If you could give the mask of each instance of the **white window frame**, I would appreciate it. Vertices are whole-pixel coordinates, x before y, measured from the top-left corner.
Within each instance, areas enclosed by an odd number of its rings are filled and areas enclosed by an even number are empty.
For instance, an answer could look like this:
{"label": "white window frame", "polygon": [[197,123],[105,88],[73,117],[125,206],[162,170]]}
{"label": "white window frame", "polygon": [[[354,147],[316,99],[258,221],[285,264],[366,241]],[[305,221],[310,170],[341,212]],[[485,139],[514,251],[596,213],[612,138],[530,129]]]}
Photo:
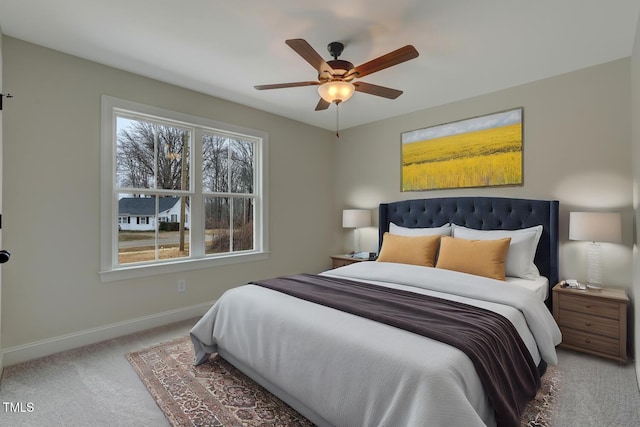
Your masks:
{"label": "white window frame", "polygon": [[[269,254],[268,247],[267,196],[268,134],[265,132],[130,101],[103,95],[101,101],[102,106],[101,123],[101,213],[100,229],[101,263],[100,277],[103,282],[107,282],[147,276],[267,259]],[[166,121],[172,121],[184,126],[195,128],[192,138],[191,157],[191,181],[190,190],[186,196],[191,198],[191,252],[189,257],[142,263],[117,265],[118,249],[118,202],[115,190],[116,166],[116,114],[126,112]],[[258,141],[255,147],[255,188],[254,249],[248,251],[204,255],[205,224],[203,202],[202,173],[202,130],[238,134]]]}

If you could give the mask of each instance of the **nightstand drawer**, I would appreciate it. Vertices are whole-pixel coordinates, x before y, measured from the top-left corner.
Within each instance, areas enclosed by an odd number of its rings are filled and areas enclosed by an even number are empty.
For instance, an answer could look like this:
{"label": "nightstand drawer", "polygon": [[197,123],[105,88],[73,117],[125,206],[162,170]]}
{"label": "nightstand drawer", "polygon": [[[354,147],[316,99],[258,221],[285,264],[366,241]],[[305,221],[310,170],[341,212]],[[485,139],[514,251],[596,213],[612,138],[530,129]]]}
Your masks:
{"label": "nightstand drawer", "polygon": [[599,299],[574,295],[559,295],[558,303],[560,310],[567,310],[615,319],[619,319],[620,313],[620,303],[610,302]]}
{"label": "nightstand drawer", "polygon": [[336,268],[348,265],[358,261],[339,259],[333,259],[333,268]]}
{"label": "nightstand drawer", "polygon": [[359,262],[368,261],[372,259],[355,258],[351,256],[345,255],[331,255],[332,263],[332,268],[336,268],[348,265]]}
{"label": "nightstand drawer", "polygon": [[578,330],[595,334],[608,336],[617,339],[620,335],[620,324],[619,320],[612,319],[594,316],[587,314],[577,312],[561,311],[558,315],[558,319],[557,319],[559,326]]}
{"label": "nightstand drawer", "polygon": [[617,357],[620,357],[620,340],[596,335],[560,327],[563,337],[562,344],[566,346],[576,347],[582,349]]}

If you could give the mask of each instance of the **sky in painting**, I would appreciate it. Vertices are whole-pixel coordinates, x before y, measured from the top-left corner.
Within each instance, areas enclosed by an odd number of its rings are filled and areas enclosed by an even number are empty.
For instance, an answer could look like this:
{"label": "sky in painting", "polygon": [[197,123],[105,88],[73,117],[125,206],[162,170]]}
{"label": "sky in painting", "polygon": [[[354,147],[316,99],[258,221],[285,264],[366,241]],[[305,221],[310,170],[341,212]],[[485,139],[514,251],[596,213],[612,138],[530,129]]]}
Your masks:
{"label": "sky in painting", "polygon": [[522,122],[522,109],[518,108],[513,110],[449,123],[402,133],[402,144],[410,143],[444,137],[459,134],[471,132],[518,123]]}

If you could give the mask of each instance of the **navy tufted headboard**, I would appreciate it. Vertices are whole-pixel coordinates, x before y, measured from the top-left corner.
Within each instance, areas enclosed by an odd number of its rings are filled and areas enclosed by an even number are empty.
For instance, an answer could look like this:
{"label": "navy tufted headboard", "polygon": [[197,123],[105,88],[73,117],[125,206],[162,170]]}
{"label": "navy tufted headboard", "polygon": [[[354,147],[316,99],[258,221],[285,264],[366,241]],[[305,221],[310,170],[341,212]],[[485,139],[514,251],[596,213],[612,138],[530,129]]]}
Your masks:
{"label": "navy tufted headboard", "polygon": [[477,229],[502,229],[511,230],[543,225],[543,230],[534,262],[543,276],[547,277],[551,288],[559,281],[558,250],[559,246],[558,223],[559,201],[487,197],[450,197],[440,198],[408,200],[379,204],[379,247],[381,246],[383,233],[388,231],[390,221],[401,227],[417,228],[422,227],[437,227],[449,223]]}

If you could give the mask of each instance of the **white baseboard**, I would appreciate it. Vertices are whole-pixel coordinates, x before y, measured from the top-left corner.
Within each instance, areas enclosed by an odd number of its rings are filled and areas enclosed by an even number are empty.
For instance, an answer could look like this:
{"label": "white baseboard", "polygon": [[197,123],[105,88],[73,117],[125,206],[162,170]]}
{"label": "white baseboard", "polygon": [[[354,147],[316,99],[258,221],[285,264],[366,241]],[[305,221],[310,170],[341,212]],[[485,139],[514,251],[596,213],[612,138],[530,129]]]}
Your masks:
{"label": "white baseboard", "polygon": [[212,306],[213,302],[205,303],[164,312],[77,332],[4,349],[0,353],[0,359],[5,367],[52,354],[88,345],[164,325],[201,316]]}

